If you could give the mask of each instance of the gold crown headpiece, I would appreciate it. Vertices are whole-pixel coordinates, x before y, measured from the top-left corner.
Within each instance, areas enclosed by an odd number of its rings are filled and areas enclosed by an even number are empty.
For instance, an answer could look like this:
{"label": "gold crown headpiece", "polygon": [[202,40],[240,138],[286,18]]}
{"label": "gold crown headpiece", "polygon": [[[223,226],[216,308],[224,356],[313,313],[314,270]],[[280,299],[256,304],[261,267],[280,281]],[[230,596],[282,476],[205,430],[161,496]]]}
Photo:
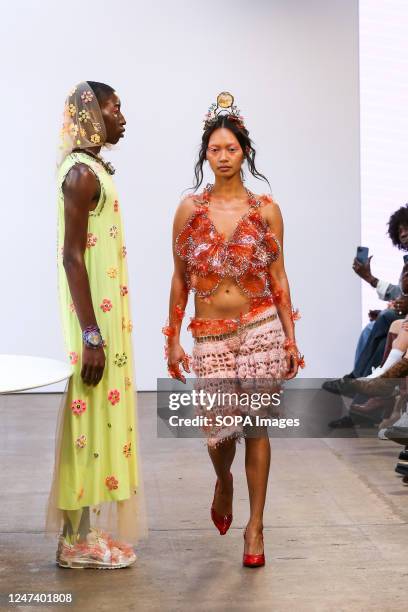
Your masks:
{"label": "gold crown headpiece", "polygon": [[217,119],[219,115],[223,115],[228,116],[229,120],[234,121],[240,128],[244,128],[244,119],[236,105],[234,105],[234,98],[231,93],[224,91],[217,96],[216,103],[213,103],[209,108],[207,113],[204,118],[204,130],[210,127]]}

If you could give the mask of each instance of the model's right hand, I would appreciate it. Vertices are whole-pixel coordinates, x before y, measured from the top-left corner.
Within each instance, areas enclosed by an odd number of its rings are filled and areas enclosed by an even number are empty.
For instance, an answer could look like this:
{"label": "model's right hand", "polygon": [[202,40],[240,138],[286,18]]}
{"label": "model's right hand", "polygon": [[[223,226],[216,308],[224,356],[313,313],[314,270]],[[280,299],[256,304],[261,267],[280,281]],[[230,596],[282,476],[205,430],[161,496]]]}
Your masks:
{"label": "model's right hand", "polygon": [[185,372],[190,373],[189,358],[179,343],[171,344],[170,341],[167,350],[167,356],[168,358],[167,363],[168,367],[168,371],[171,377],[179,380],[185,384],[186,380],[180,369],[180,365],[181,363]]}
{"label": "model's right hand", "polygon": [[96,386],[102,378],[105,365],[105,356],[104,349],[101,347],[96,349],[90,348],[85,345],[83,347],[81,376],[84,384]]}

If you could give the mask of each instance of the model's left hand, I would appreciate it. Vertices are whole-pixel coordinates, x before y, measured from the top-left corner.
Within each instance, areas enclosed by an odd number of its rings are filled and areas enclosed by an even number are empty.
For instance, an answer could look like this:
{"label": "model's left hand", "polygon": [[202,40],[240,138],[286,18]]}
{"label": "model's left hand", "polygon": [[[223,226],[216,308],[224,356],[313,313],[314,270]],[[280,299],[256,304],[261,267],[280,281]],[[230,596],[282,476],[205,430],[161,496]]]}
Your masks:
{"label": "model's left hand", "polygon": [[285,377],[286,379],[290,379],[294,378],[297,374],[299,366],[298,367],[297,353],[289,351],[288,351],[286,356],[287,366],[287,372]]}

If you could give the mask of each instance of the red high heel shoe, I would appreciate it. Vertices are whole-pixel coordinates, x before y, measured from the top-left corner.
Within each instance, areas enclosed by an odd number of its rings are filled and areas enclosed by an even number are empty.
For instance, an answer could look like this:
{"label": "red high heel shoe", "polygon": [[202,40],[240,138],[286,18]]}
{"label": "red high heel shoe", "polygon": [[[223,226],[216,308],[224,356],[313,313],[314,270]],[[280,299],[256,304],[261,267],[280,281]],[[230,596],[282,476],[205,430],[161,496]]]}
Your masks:
{"label": "red high heel shoe", "polygon": [[[232,513],[225,515],[221,515],[217,513],[214,507],[214,502],[211,507],[211,517],[214,524],[219,531],[220,535],[225,535],[229,528],[232,522],[233,517]],[[218,478],[215,486],[214,497],[219,483]],[[233,477],[230,472],[229,476],[232,482]]]}
{"label": "red high heel shoe", "polygon": [[[243,566],[252,568],[261,567],[265,565],[265,557],[264,553],[258,554],[248,554],[244,552],[243,557]],[[244,541],[245,539],[246,529],[245,528],[244,535]],[[263,535],[262,537],[262,542],[263,540]]]}

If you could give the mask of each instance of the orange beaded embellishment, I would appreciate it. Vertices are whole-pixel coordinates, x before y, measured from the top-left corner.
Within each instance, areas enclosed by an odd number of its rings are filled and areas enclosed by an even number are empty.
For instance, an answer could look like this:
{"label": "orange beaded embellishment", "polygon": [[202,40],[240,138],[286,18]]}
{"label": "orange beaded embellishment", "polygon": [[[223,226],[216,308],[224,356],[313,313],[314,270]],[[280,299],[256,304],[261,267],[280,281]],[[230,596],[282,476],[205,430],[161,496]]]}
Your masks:
{"label": "orange beaded embellishment", "polygon": [[[196,292],[200,297],[207,297],[215,292],[224,277],[233,277],[242,291],[252,298],[271,296],[272,292],[270,284],[269,264],[280,256],[281,245],[259,212],[259,208],[262,204],[261,200],[257,200],[252,192],[247,189],[249,209],[238,222],[231,236],[228,240],[218,231],[208,214],[209,204],[209,195],[213,187],[209,184],[200,196],[196,196],[197,207],[177,237],[175,243],[175,249],[180,258],[186,261],[186,282],[189,290]],[[263,196],[264,203],[270,202],[271,198]]]}

